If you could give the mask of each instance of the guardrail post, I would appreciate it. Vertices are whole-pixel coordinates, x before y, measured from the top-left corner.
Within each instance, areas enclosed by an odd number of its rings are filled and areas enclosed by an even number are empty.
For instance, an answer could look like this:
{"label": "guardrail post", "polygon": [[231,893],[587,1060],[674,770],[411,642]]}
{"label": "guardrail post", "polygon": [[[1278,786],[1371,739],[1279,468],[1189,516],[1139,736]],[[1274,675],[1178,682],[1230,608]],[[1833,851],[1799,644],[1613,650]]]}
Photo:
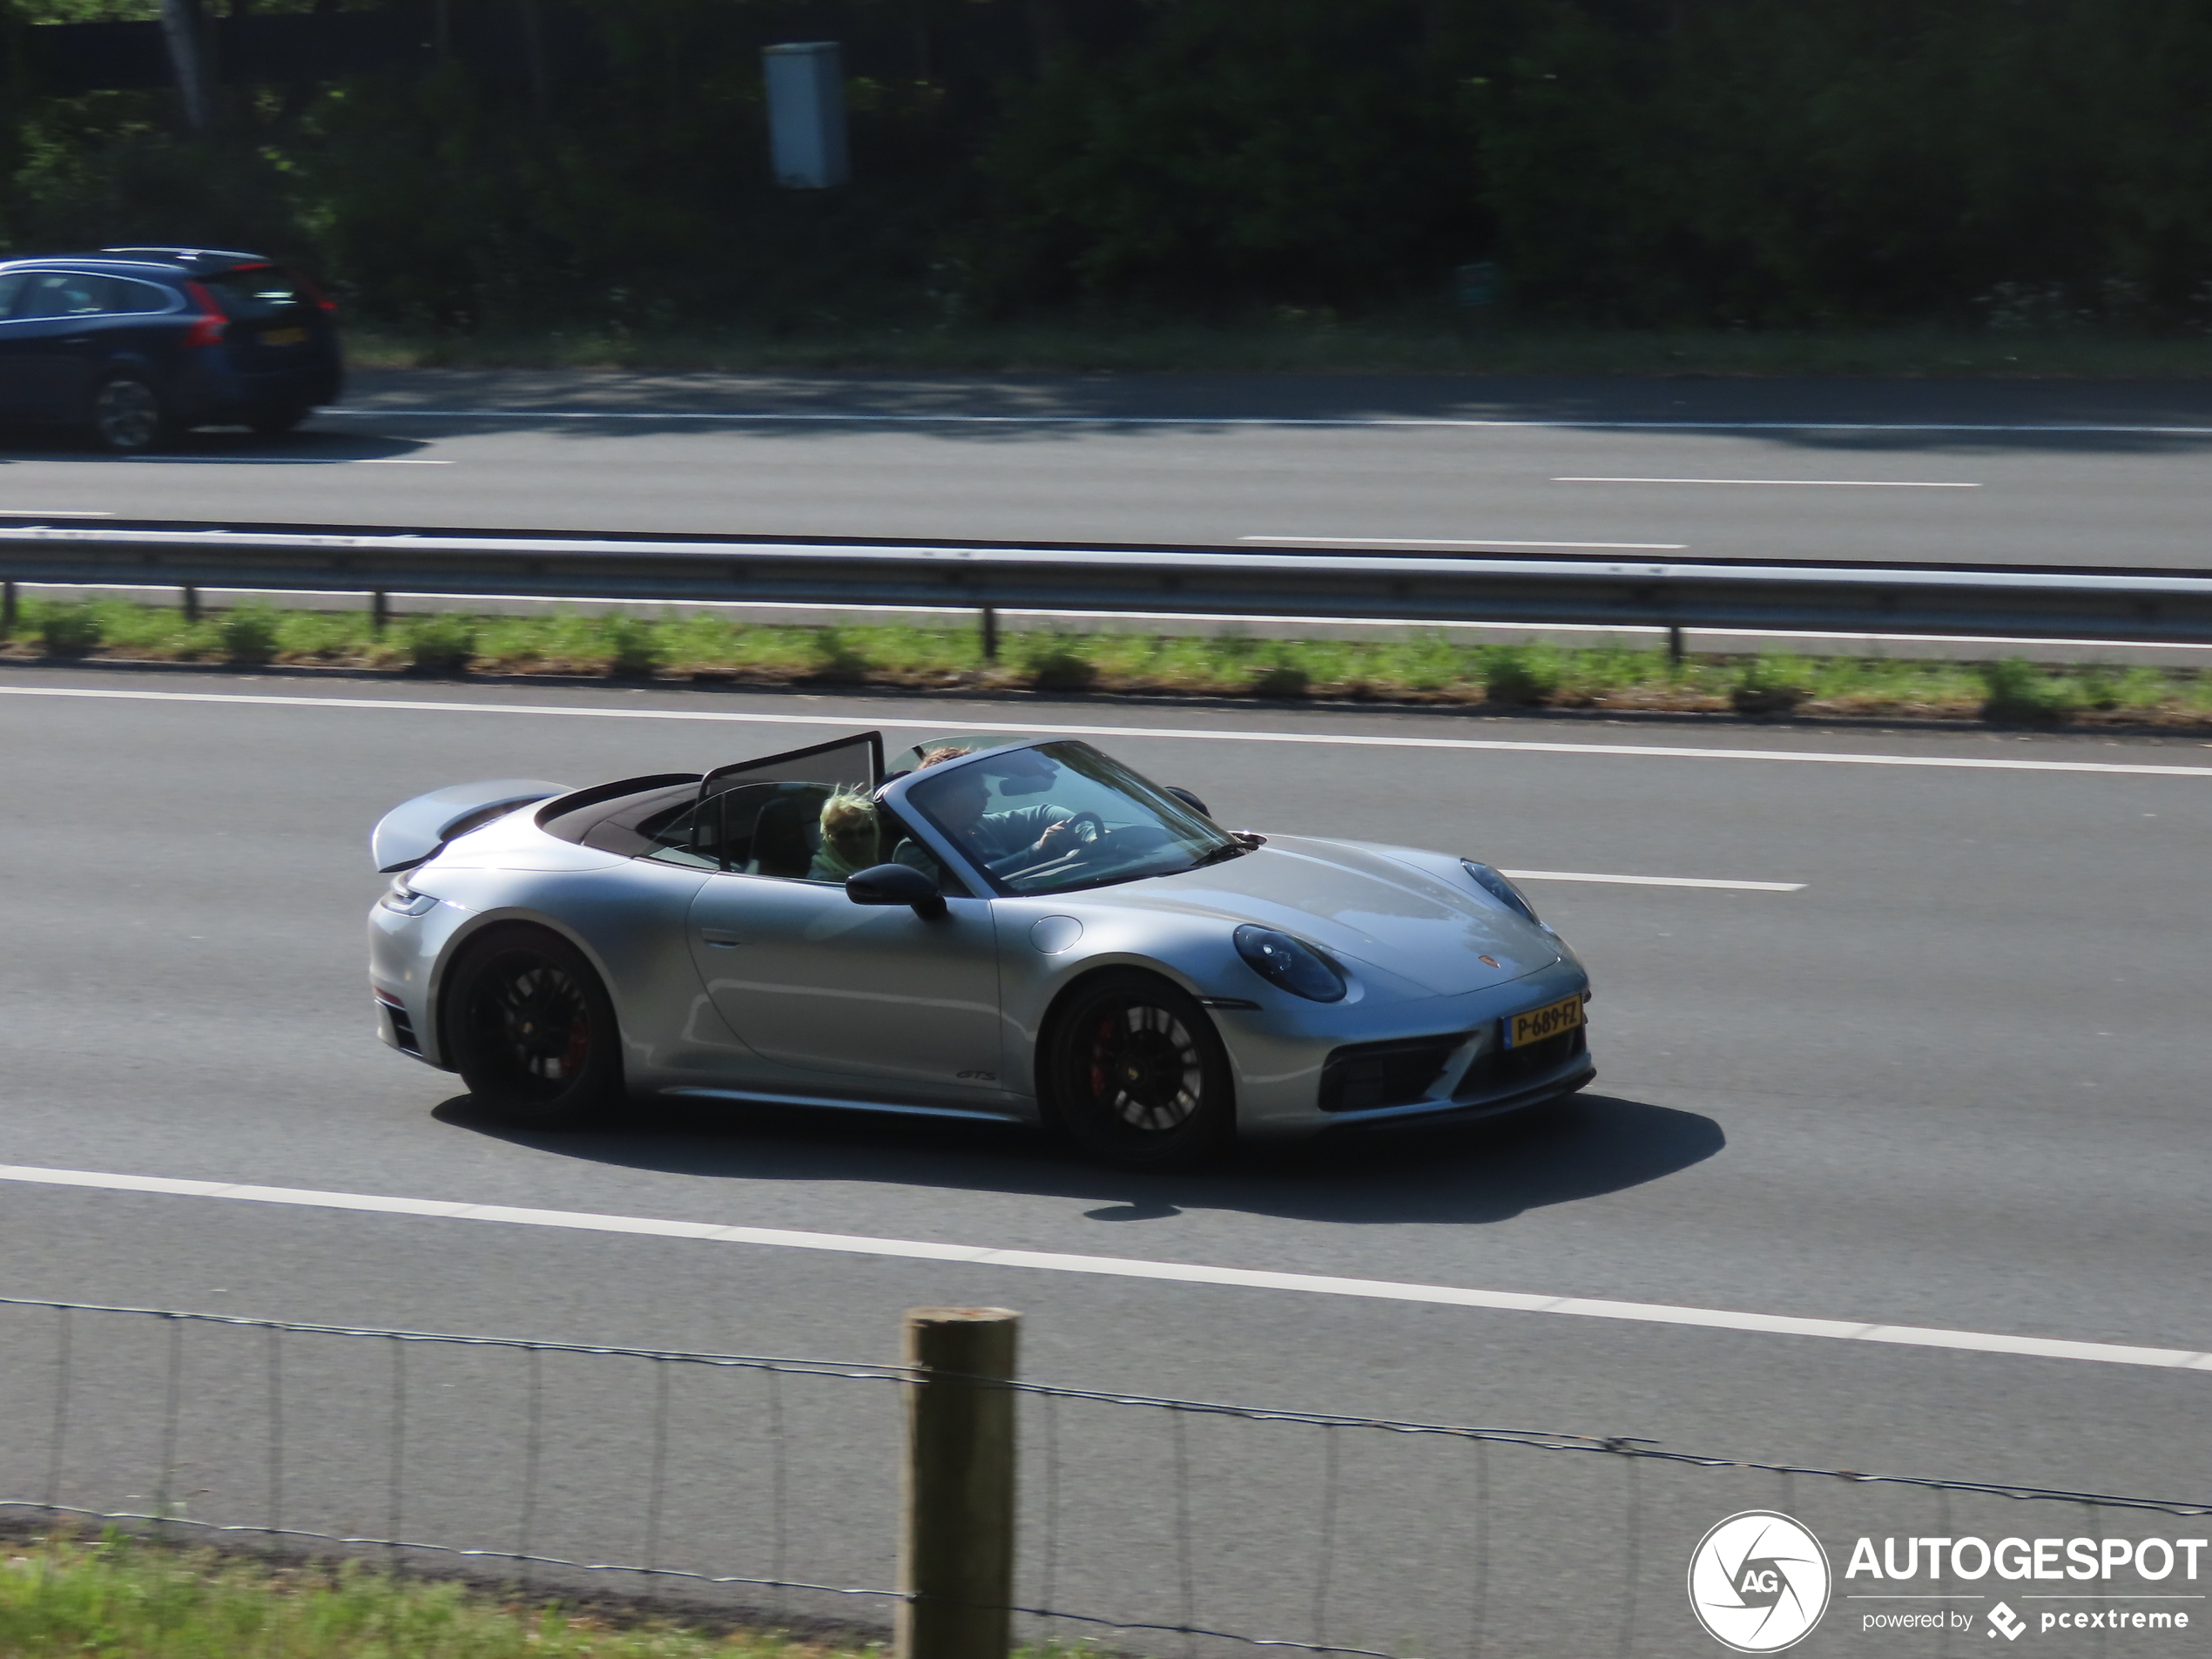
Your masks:
{"label": "guardrail post", "polygon": [[981,612],[981,649],[984,659],[988,662],[996,662],[999,653],[999,635],[997,613],[995,606],[984,605]]}
{"label": "guardrail post", "polygon": [[1679,664],[1684,660],[1684,645],[1682,628],[1679,624],[1669,624],[1667,630],[1668,642],[1668,653],[1670,663]]}
{"label": "guardrail post", "polygon": [[199,588],[192,584],[184,584],[181,589],[181,601],[184,618],[187,625],[195,625],[200,621],[201,616]]}
{"label": "guardrail post", "polygon": [[1015,1541],[1015,1393],[1001,1385],[1015,1379],[1019,1314],[1001,1308],[913,1309],[905,1318],[904,1361],[916,1374],[906,1393],[907,1457],[903,1478],[898,1586],[906,1597],[896,1610],[895,1659],[1006,1659],[1009,1648]]}
{"label": "guardrail post", "polygon": [[371,619],[373,633],[381,637],[387,630],[389,619],[388,595],[384,590],[376,590],[371,593]]}
{"label": "guardrail post", "polygon": [[18,620],[18,595],[17,583],[11,579],[0,583],[0,637],[12,634]]}

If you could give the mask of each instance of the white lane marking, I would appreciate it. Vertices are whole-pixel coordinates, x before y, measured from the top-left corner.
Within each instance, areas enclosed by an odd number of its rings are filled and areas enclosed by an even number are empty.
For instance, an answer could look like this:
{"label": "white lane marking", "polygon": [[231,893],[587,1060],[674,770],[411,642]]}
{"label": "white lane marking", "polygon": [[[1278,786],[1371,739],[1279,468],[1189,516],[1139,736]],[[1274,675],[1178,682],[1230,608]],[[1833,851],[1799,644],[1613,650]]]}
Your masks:
{"label": "white lane marking", "polygon": [[0,509],[0,516],[43,519],[52,518],[85,518],[113,516],[113,512],[101,509]]}
{"label": "white lane marking", "polygon": [[877,726],[939,732],[1020,731],[1088,736],[1339,746],[1689,759],[1742,760],[1903,767],[2212,779],[2212,767],[2013,759],[1917,756],[1471,738],[1047,723],[1016,718],[988,722],[901,718],[880,712],[848,716],[749,712],[731,711],[602,708],[584,706],[131,690],[104,688],[0,685],[0,696],[363,710],[382,711],[462,713],[835,727],[846,730]]}
{"label": "white lane marking", "polygon": [[1800,883],[1524,870],[1503,870],[1500,873],[1513,880],[1779,893],[1802,892],[1807,884]]}
{"label": "white lane marking", "polygon": [[281,456],[242,455],[139,455],[122,457],[133,463],[153,466],[242,466],[311,467],[366,464],[454,465],[451,460],[413,457],[341,457],[307,455]]}
{"label": "white lane marking", "polygon": [[603,1214],[0,1164],[0,1179],[26,1184],[726,1243],[1026,1270],[1289,1291],[1901,1345],[2155,1367],[2212,1369],[2212,1352],[1623,1301],[1566,1297],[1103,1256],[1010,1249]]}
{"label": "white lane marking", "polygon": [[1238,537],[1238,543],[1275,545],[1364,545],[1383,547],[1435,547],[1478,550],[1504,548],[1616,550],[1686,550],[1689,544],[1633,543],[1451,538],[1249,535]]}
{"label": "white lane marking", "polygon": [[555,410],[524,408],[428,408],[393,406],[330,408],[317,411],[320,416],[506,420],[720,421],[736,423],[946,424],[1125,427],[1509,429],[1552,430],[1953,433],[1976,435],[2113,435],[2212,438],[2212,426],[2071,422],[1762,421],[1448,417],[1445,416],[1251,416],[924,413],[841,411]]}
{"label": "white lane marking", "polygon": [[1962,489],[1983,488],[1980,482],[1958,482],[1812,480],[1799,479],[1590,476],[1555,476],[1551,481],[1557,482],[1644,485],[1696,485],[1757,487]]}

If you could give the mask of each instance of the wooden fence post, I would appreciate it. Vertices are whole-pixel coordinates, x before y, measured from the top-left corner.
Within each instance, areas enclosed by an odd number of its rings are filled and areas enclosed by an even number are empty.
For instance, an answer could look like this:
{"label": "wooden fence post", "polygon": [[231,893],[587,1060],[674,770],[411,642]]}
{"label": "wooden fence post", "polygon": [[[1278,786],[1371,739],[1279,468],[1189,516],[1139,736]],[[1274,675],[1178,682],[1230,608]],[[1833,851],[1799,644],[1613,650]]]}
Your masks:
{"label": "wooden fence post", "polygon": [[1015,1393],[1002,1386],[1015,1378],[1019,1314],[1000,1308],[912,1310],[905,1319],[904,1361],[917,1375],[906,1392],[907,1456],[903,1477],[898,1587],[907,1596],[896,1610],[895,1659],[1005,1659],[1009,1650],[1015,1509]]}

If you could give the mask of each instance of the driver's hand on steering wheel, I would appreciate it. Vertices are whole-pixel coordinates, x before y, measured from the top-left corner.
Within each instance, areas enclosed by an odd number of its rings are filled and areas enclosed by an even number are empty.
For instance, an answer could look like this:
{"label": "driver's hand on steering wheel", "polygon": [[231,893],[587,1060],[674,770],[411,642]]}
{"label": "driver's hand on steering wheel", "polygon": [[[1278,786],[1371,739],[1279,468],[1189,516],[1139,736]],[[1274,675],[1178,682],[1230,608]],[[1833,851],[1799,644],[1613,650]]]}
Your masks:
{"label": "driver's hand on steering wheel", "polygon": [[1082,840],[1074,819],[1069,817],[1049,826],[1037,840],[1035,850],[1042,853],[1068,851]]}

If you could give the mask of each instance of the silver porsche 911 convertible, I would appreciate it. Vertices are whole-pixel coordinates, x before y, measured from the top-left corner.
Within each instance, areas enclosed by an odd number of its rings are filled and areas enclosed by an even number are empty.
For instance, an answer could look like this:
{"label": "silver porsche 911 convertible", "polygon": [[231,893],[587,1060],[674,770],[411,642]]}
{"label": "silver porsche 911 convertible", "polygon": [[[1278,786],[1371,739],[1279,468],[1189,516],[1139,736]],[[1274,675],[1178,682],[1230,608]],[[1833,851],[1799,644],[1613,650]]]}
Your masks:
{"label": "silver porsche 911 convertible", "polygon": [[1082,740],[962,736],[920,745],[887,761],[881,735],[869,732],[705,773],[651,775],[583,788],[509,779],[442,789],[398,806],[374,831],[376,866],[396,878],[371,913],[371,983],[386,1043],[462,1077],[478,1102],[511,1122],[550,1129],[601,1117],[628,1098],[653,1096],[935,1114],[1035,1123],[1124,1166],[1182,1166],[1235,1136],[1300,1136],[1372,1124],[1493,1117],[1555,1101],[1589,1082],[1585,968],[1505,877],[1472,859],[1395,846],[1221,829],[1190,791],[1157,786]]}

